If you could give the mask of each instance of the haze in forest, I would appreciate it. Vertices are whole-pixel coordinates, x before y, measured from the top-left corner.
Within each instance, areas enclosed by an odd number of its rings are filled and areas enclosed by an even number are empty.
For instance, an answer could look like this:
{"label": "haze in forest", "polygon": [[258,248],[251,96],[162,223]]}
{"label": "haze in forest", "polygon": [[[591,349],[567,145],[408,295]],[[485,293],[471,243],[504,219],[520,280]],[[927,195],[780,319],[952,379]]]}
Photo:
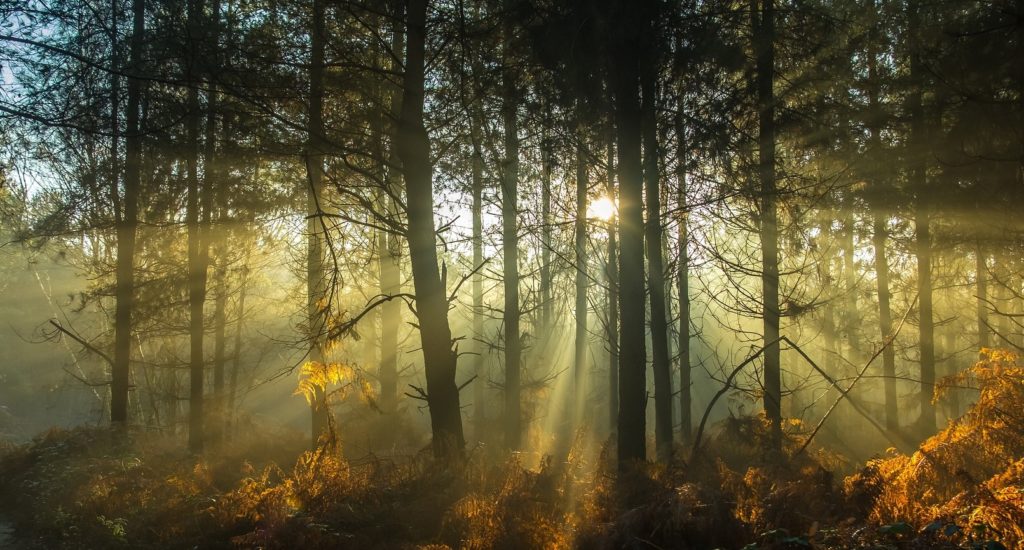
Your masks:
{"label": "haze in forest", "polygon": [[[829,475],[815,487],[846,491],[853,521],[932,526],[953,497],[902,517],[894,502],[924,502],[907,489],[897,497],[852,496],[871,474],[893,488],[899,459],[923,456],[997,409],[1001,430],[1012,431],[1021,417],[1004,411],[1024,344],[1024,251],[1019,213],[1024,193],[1024,12],[1021,2],[924,2],[920,0],[641,0],[305,0],[297,2],[250,0],[10,0],[0,5],[0,440],[16,454],[61,439],[108,433],[117,449],[171,449],[202,467],[214,462],[296,460],[292,491],[308,468],[335,468],[306,480],[351,480],[347,471],[383,460],[415,470],[423,461],[456,474],[515,461],[508,476],[557,476],[562,534],[581,524],[623,525],[588,480],[614,474],[624,510],[634,469],[654,483],[726,491],[765,475],[811,483],[815,466]],[[782,526],[735,495],[729,512],[746,537]],[[106,512],[89,511],[115,538],[126,529]],[[234,536],[261,536],[265,513],[252,526],[223,528]],[[1020,454],[1008,438],[990,446],[1003,462]],[[972,487],[1004,474],[996,466],[972,473]],[[720,484],[692,481],[703,468],[716,469]],[[569,546],[590,539],[573,530]]]}

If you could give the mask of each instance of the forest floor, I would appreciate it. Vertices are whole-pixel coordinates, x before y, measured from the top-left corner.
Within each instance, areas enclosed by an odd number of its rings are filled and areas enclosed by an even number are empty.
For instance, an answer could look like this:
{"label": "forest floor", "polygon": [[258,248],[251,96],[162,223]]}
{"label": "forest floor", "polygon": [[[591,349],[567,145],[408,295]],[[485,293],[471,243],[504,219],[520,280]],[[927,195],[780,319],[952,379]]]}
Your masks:
{"label": "forest floor", "polygon": [[441,465],[426,457],[343,459],[335,452],[304,452],[301,438],[266,433],[248,440],[232,442],[200,459],[183,452],[181,442],[142,433],[119,434],[93,428],[46,432],[28,444],[0,450],[0,547],[35,548],[707,548],[779,549],[1024,548],[1024,410],[1024,371],[1013,357],[992,353],[955,381],[981,389],[978,401],[966,414],[905,455],[892,450],[844,478],[833,472],[825,449],[799,454],[800,437],[789,437],[781,452],[765,453],[765,424],[761,418],[733,418],[719,426],[698,457],[664,466],[644,465],[618,473],[607,447],[596,458],[573,452],[565,461],[545,460],[539,468],[526,468],[516,456],[477,448],[459,465]]}
{"label": "forest floor", "polygon": [[14,525],[0,517],[0,548],[8,548],[14,546],[15,542],[14,534]]}

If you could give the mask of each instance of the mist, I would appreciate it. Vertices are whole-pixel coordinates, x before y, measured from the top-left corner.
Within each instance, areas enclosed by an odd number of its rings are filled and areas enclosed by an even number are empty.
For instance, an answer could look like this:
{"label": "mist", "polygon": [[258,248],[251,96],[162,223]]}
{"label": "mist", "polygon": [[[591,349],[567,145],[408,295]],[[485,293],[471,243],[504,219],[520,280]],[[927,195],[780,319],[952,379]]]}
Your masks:
{"label": "mist", "polygon": [[787,548],[889,547],[1010,548],[1024,544],[1020,496],[1024,419],[1015,407],[1024,387],[1024,237],[1019,213],[1024,195],[1024,47],[1021,6],[896,1],[404,1],[114,0],[106,4],[20,0],[0,8],[0,419],[0,545],[29,548],[132,547]]}

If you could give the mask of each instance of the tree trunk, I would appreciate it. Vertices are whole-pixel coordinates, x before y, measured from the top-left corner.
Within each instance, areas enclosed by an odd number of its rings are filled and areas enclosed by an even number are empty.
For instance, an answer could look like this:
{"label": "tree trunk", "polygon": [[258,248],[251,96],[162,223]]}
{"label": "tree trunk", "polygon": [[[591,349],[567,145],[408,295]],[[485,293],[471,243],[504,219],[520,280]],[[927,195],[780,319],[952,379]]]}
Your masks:
{"label": "tree trunk", "polygon": [[225,185],[219,178],[221,173],[216,144],[218,95],[215,81],[219,67],[219,28],[220,0],[211,0],[209,27],[210,46],[214,51],[207,53],[213,61],[208,70],[209,85],[204,160],[204,178],[203,207],[205,251],[209,251],[211,243],[215,243],[214,284],[216,291],[214,306],[213,408],[211,416],[210,439],[217,444],[222,440],[224,426],[225,347],[226,315],[225,311],[227,298],[226,277],[226,237],[222,227],[215,233],[212,228],[212,218],[215,209],[220,217],[225,210]]}
{"label": "tree trunk", "polygon": [[583,383],[587,366],[588,313],[587,308],[588,262],[586,247],[587,229],[587,197],[589,186],[588,164],[589,160],[586,144],[586,137],[582,122],[577,119],[576,178],[576,212],[574,241],[576,269],[575,278],[575,318],[574,363],[572,399],[572,426],[574,430],[581,424],[584,399]]}
{"label": "tree trunk", "polygon": [[[887,254],[888,230],[888,206],[884,203],[890,187],[882,182],[883,175],[881,171],[876,171],[873,175],[874,200],[872,202],[874,259],[878,298],[880,336],[883,342],[892,334],[892,322],[889,283],[890,272]],[[880,126],[882,121],[879,102],[880,87],[877,70],[877,50],[879,38],[877,8],[874,0],[869,0],[869,9],[873,24],[869,34],[868,47],[868,77],[870,148],[874,155],[881,155],[882,147]],[[887,346],[883,351],[883,381],[886,427],[892,431],[899,430],[899,425],[895,364],[895,351],[893,346]],[[876,156],[875,165],[880,165]]]}
{"label": "tree trunk", "polygon": [[[134,261],[136,238],[138,196],[141,178],[142,136],[140,131],[139,114],[141,99],[141,80],[138,76],[141,70],[145,16],[145,0],[132,0],[132,32],[129,56],[129,75],[127,87],[124,189],[123,213],[119,218],[117,225],[117,248],[115,294],[115,340],[111,387],[111,422],[115,425],[126,425],[128,418],[127,411],[130,370],[131,327],[134,298]],[[117,195],[117,178],[112,181],[113,193]]]}
{"label": "tree trunk", "polygon": [[989,321],[987,279],[988,281],[987,255],[980,240],[976,242],[976,282],[977,304],[978,334],[978,344],[979,348],[989,348],[991,344]]}
{"label": "tree trunk", "polygon": [[920,5],[918,0],[912,0],[908,5],[908,34],[910,46],[911,91],[908,100],[908,111],[911,119],[909,142],[909,182],[916,195],[914,216],[918,278],[919,308],[920,386],[919,396],[921,409],[919,428],[928,434],[936,429],[935,409],[931,401],[934,389],[935,376],[934,327],[932,302],[930,208],[926,187],[926,127],[922,101],[924,69],[920,56]]}
{"label": "tree trunk", "polygon": [[616,61],[613,69],[619,172],[619,232],[620,254],[619,309],[621,313],[620,340],[619,404],[618,419],[618,456],[620,468],[633,461],[646,460],[646,361],[644,285],[643,169],[641,161],[641,112],[639,98],[639,84],[640,32],[646,28],[643,16],[630,7],[623,6],[624,10],[618,14],[621,25],[618,32],[623,33],[622,42],[615,47]]}
{"label": "tree trunk", "polygon": [[[310,103],[308,116],[307,183],[307,267],[306,271],[308,336],[310,348],[308,358],[313,363],[324,363],[324,338],[328,305],[324,259],[323,210],[321,202],[324,185],[323,180],[324,173],[323,114],[324,92],[323,77],[326,33],[325,28],[325,0],[314,0],[313,4],[309,77],[310,81]],[[311,405],[311,439],[314,447],[329,431],[329,412],[326,400],[326,391],[318,388],[314,393]]]}
{"label": "tree trunk", "polygon": [[[878,298],[880,335],[883,342],[892,335],[892,325],[889,283],[889,265],[887,257],[887,245],[888,231],[886,225],[886,215],[875,208],[873,237],[875,252],[875,264]],[[899,426],[897,388],[896,390],[895,351],[892,346],[887,346],[883,351],[883,371],[884,399],[886,426],[889,430],[898,430]]]}
{"label": "tree trunk", "polygon": [[[619,282],[617,232],[617,210],[607,222],[606,274],[608,307],[607,328],[607,335],[609,358],[609,401],[608,406],[609,433],[617,433],[619,402],[619,342],[618,338],[619,322],[618,302],[619,298]],[[613,204],[617,203],[614,125],[609,123],[606,154],[607,166],[607,174],[606,191],[608,198]]]}
{"label": "tree trunk", "polygon": [[197,49],[203,29],[200,19],[203,11],[202,0],[189,0],[187,25],[189,38],[188,53],[190,60],[186,69],[186,81],[192,84],[187,93],[186,136],[187,192],[187,231],[188,235],[190,367],[189,434],[189,449],[194,453],[202,452],[204,445],[204,382],[205,368],[204,345],[204,308],[206,293],[207,256],[205,238],[203,234],[203,218],[205,214],[201,215],[200,186],[198,171],[200,139],[199,132],[199,117],[198,76],[196,72],[201,53]]}
{"label": "tree trunk", "polygon": [[775,149],[774,46],[774,0],[762,0],[760,13],[753,12],[757,55],[757,86],[759,113],[759,166],[761,189],[760,233],[762,248],[763,338],[765,344],[764,363],[764,405],[766,416],[770,423],[772,444],[777,450],[781,444],[781,390],[780,347],[777,341],[780,334],[778,231],[777,219],[775,165]]}
{"label": "tree trunk", "polygon": [[484,370],[484,356],[487,347],[483,344],[483,277],[480,267],[483,263],[483,224],[482,220],[483,198],[483,157],[480,130],[476,113],[471,113],[472,168],[472,240],[473,268],[477,270],[472,274],[473,328],[474,340],[473,372],[477,378],[474,384],[474,433],[477,441],[485,440],[487,410],[486,403],[486,378]]}
{"label": "tree trunk", "polygon": [[[381,316],[381,365],[380,372],[381,394],[381,406],[385,413],[396,413],[399,396],[398,385],[399,330],[401,325],[401,301],[391,300],[382,305]],[[392,296],[401,292],[401,242],[399,234],[387,233],[385,245],[381,252],[380,281],[382,294]],[[388,215],[397,219],[399,215],[398,206],[392,195],[401,193],[401,172],[398,168],[402,162],[398,157],[396,145],[398,138],[397,131],[392,133],[387,173],[385,177],[388,190],[386,201]],[[393,32],[391,48],[392,59],[397,60],[403,55],[405,47],[405,33],[396,16]],[[398,120],[401,115],[401,87],[396,85],[391,88],[389,102],[392,119]],[[393,70],[400,71],[399,63],[394,61]]]}
{"label": "tree trunk", "polygon": [[[644,177],[646,196],[646,214],[645,239],[648,268],[647,277],[650,300],[650,322],[655,399],[655,434],[658,460],[666,464],[671,459],[673,444],[671,369],[668,347],[668,329],[666,307],[662,238],[659,157],[659,149],[657,141],[656,92],[657,69],[653,51],[649,51],[642,62],[643,67],[641,77]],[[652,28],[648,30],[652,34],[656,31]]]}
{"label": "tree trunk", "polygon": [[242,268],[239,283],[239,291],[236,323],[233,338],[233,348],[231,358],[231,367],[228,384],[228,391],[226,409],[227,432],[231,438],[234,434],[234,425],[237,411],[236,398],[238,390],[238,381],[241,364],[243,326],[245,318],[245,300],[248,289],[248,276],[249,272],[248,263],[248,252]]}
{"label": "tree trunk", "polygon": [[541,220],[541,248],[540,285],[541,313],[540,334],[548,335],[551,328],[553,305],[551,289],[552,285],[551,266],[551,237],[552,233],[551,222],[551,194],[552,148],[549,135],[550,117],[550,106],[547,106],[542,129],[541,151],[542,159]]}
{"label": "tree trunk", "polygon": [[680,103],[676,121],[676,131],[678,143],[677,172],[678,240],[677,290],[679,306],[678,350],[679,358],[680,380],[679,401],[681,421],[680,436],[681,440],[685,445],[691,440],[692,418],[690,327],[690,300],[689,296],[688,219],[685,124]]}
{"label": "tree trunk", "polygon": [[859,333],[860,323],[858,300],[858,276],[855,256],[855,246],[854,237],[856,230],[855,226],[854,203],[852,192],[848,192],[843,195],[842,214],[842,232],[839,240],[843,255],[842,274],[844,279],[845,305],[842,315],[843,329],[850,351],[849,361],[854,364],[859,364],[862,358]]}
{"label": "tree trunk", "polygon": [[505,370],[505,446],[511,450],[519,450],[521,442],[521,411],[520,392],[521,362],[518,250],[518,184],[519,156],[517,75],[513,69],[511,47],[513,30],[510,23],[505,23],[505,47],[504,51],[502,113],[504,132],[505,159],[502,168],[502,227],[504,302],[503,320],[504,326]]}
{"label": "tree trunk", "polygon": [[408,208],[408,235],[418,318],[427,382],[427,402],[431,417],[434,456],[439,459],[462,457],[464,446],[458,388],[455,381],[457,353],[453,346],[449,322],[444,269],[439,274],[433,210],[432,168],[430,158],[430,142],[423,120],[425,64],[426,18],[427,0],[407,0],[407,43],[402,105],[397,150],[404,169]]}

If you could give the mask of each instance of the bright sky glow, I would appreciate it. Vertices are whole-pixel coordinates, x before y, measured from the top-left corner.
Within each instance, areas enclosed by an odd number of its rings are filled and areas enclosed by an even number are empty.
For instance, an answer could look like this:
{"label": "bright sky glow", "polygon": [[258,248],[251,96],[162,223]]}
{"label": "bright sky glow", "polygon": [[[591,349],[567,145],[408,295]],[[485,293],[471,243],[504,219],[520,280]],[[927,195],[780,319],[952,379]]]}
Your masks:
{"label": "bright sky glow", "polygon": [[617,206],[610,198],[603,196],[589,203],[586,217],[606,221],[610,220],[616,213]]}

